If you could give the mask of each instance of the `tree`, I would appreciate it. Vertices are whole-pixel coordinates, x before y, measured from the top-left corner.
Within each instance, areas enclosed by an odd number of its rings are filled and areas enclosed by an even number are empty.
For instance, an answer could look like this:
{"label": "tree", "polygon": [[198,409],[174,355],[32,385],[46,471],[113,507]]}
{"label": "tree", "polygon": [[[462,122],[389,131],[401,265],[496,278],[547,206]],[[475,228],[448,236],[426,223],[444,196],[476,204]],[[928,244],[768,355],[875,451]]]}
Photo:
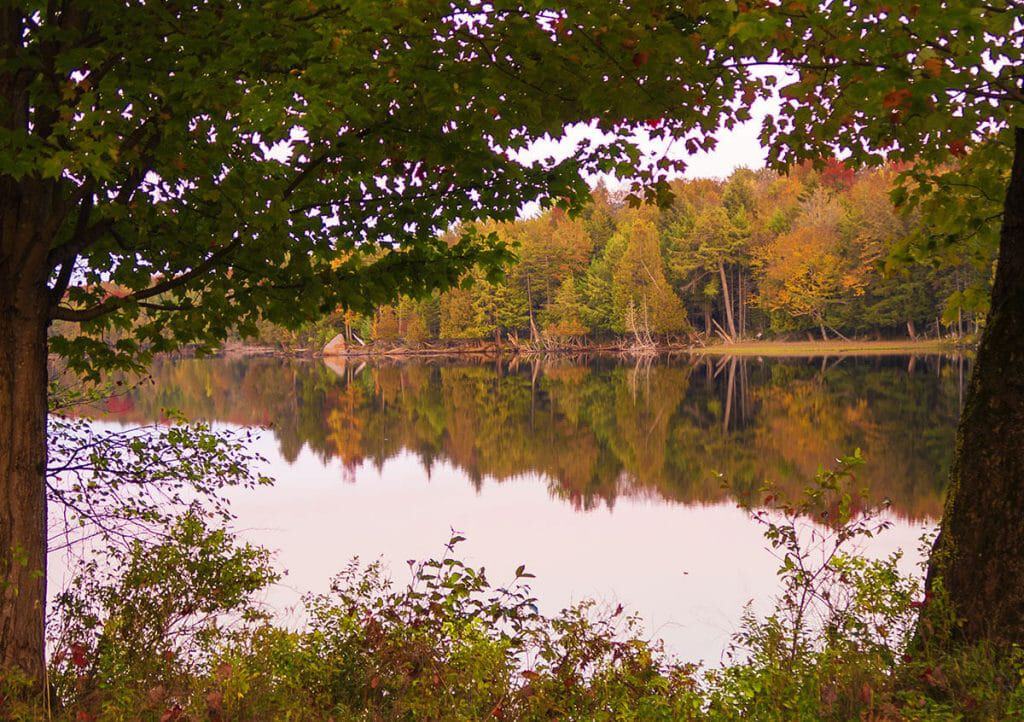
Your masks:
{"label": "tree", "polygon": [[[1001,221],[992,298],[960,424],[946,512],[930,564],[929,579],[933,591],[943,591],[962,622],[953,636],[967,642],[1024,642],[1024,484],[1024,216],[1024,43],[1019,22],[1023,5],[1019,0],[952,0],[941,2],[851,0],[843,3],[748,2],[731,5],[704,3],[709,19],[703,40],[727,68],[774,68],[788,71],[796,80],[781,89],[781,107],[767,116],[762,132],[772,164],[782,167],[843,151],[851,164],[878,166],[885,160],[912,164],[905,175],[905,191],[897,200],[948,208],[939,212],[948,233],[931,239],[933,247],[956,245],[979,235],[996,240],[991,230]],[[778,77],[751,74],[748,98],[769,94]],[[965,188],[945,181],[966,166],[984,181]],[[969,202],[1002,181],[1004,202]],[[947,192],[968,202],[939,198],[932,191]],[[991,210],[996,205],[997,215],[979,216],[976,208]],[[946,214],[959,211],[964,215],[953,220]]]}
{"label": "tree", "polygon": [[[453,286],[475,263],[493,269],[509,256],[501,242],[474,234],[472,220],[511,220],[525,203],[579,205],[588,192],[580,172],[624,172],[638,179],[633,194],[664,198],[669,160],[638,166],[633,130],[647,118],[664,117],[657,134],[707,144],[741,74],[705,67],[699,46],[663,55],[658,42],[696,25],[699,16],[655,17],[651,3],[629,10],[572,0],[556,13],[533,3],[347,0],[183,3],[126,3],[113,0],[11,1],[0,9],[0,587],[0,668],[20,670],[39,683],[43,679],[45,582],[45,428],[48,349],[65,355],[73,367],[95,375],[105,366],[124,366],[187,342],[208,350],[233,329],[250,334],[261,319],[288,326],[338,308],[365,311],[399,297]],[[579,146],[568,157],[521,164],[517,152],[571,122],[594,119],[606,140]],[[670,118],[680,88],[703,84],[702,113]],[[80,324],[83,332],[47,337],[54,320]],[[457,221],[467,221],[461,239],[449,244],[440,235]],[[125,333],[115,346],[103,342],[102,332],[115,327]]]}
{"label": "tree", "polygon": [[584,211],[583,220],[587,235],[591,238],[594,248],[600,251],[615,232],[615,213],[616,209],[615,200],[603,180],[599,181],[592,193],[592,201]]}
{"label": "tree", "polygon": [[624,250],[625,237],[617,231],[607,241],[600,253],[595,255],[582,280],[581,287],[584,304],[584,321],[593,331],[606,332],[621,330],[616,321],[618,310],[612,296],[612,278],[613,270]]}
{"label": "tree", "polygon": [[552,299],[562,280],[572,274],[580,273],[587,267],[593,248],[593,242],[582,221],[568,218],[561,209],[555,208],[550,213],[517,225],[521,227],[516,237],[521,242],[518,249],[519,263],[517,272],[530,280],[530,294],[535,305],[542,306]]}
{"label": "tree", "polygon": [[911,239],[921,224],[920,214],[903,212],[894,205],[890,196],[895,174],[890,168],[862,173],[852,181],[845,181],[849,191],[844,197],[846,210],[842,225],[842,233],[852,247],[851,251],[859,257],[865,276],[864,293],[843,309],[841,324],[854,330],[873,328],[906,328],[909,335],[919,324],[935,318],[937,305],[930,297],[932,289],[928,280],[937,272],[921,264],[894,262],[897,250]]}
{"label": "tree", "polygon": [[473,291],[469,289],[458,288],[444,293],[441,299],[439,336],[444,339],[473,338],[476,333],[475,327],[476,317],[474,306]]}
{"label": "tree", "polygon": [[585,312],[577,291],[575,279],[570,275],[563,280],[551,303],[546,310],[546,321],[544,329],[546,333],[556,336],[565,337],[573,337],[586,335],[589,330],[583,320]]}
{"label": "tree", "polygon": [[627,311],[632,308],[643,320],[646,332],[660,334],[690,330],[689,324],[682,303],[667,281],[656,228],[653,223],[643,217],[636,217],[620,231],[625,241],[623,250],[612,270],[611,293],[619,331],[635,331],[627,321]]}
{"label": "tree", "polygon": [[762,270],[759,304],[773,314],[773,323],[783,329],[795,325],[798,329],[808,322],[820,330],[823,340],[827,340],[827,318],[834,304],[846,301],[862,292],[860,277],[844,272],[844,265],[832,246],[835,239],[829,238],[828,229],[814,226],[803,226],[780,236],[761,250],[759,259]]}
{"label": "tree", "polygon": [[529,315],[526,294],[518,285],[510,282],[491,283],[483,282],[473,288],[474,295],[473,306],[475,313],[475,327],[477,336],[494,335],[495,339],[500,342],[503,333],[514,332],[527,326]]}
{"label": "tree", "polygon": [[723,206],[707,206],[696,214],[689,229],[683,232],[676,242],[675,257],[675,266],[678,273],[686,275],[697,271],[717,276],[716,288],[720,290],[726,330],[730,339],[736,339],[739,335],[734,312],[733,299],[728,278],[728,267],[738,259],[742,251],[743,237]]}

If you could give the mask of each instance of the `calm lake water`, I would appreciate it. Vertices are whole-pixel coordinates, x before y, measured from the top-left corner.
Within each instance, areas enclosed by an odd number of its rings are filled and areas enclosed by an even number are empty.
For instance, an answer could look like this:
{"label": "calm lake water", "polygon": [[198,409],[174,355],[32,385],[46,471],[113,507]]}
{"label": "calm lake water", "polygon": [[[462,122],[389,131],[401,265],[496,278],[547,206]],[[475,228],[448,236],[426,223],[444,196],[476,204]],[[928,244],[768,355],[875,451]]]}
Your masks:
{"label": "calm lake water", "polygon": [[777,591],[776,560],[766,551],[761,529],[736,504],[756,499],[766,480],[789,492],[798,492],[821,464],[860,447],[869,463],[860,475],[874,497],[891,499],[893,527],[867,550],[878,555],[903,547],[911,570],[918,556],[917,539],[939,516],[967,368],[962,360],[939,356],[779,359],[691,359],[483,362],[324,362],[281,359],[157,359],[151,382],[109,402],[98,423],[131,425],[161,420],[170,407],[190,417],[238,427],[263,427],[258,443],[276,486],[232,494],[243,535],[276,550],[278,563],[289,574],[267,599],[287,618],[305,591],[325,591],[330,578],[352,557],[386,559],[398,580],[405,579],[405,560],[439,554],[453,527],[469,538],[461,547],[466,560],[486,566],[493,582],[505,582],[521,562],[537,575],[533,588],[546,612],[589,596],[634,609],[682,658],[717,662],[748,600],[763,608]]}

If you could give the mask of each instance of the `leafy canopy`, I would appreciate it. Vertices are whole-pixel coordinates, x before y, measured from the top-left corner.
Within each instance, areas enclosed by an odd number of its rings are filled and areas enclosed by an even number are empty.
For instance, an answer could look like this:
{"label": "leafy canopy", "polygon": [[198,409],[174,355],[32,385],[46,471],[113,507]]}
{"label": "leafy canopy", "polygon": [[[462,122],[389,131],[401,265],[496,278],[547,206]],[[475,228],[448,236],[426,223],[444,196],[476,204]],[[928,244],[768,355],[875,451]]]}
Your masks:
{"label": "leafy canopy", "polygon": [[[260,318],[289,326],[338,306],[363,310],[398,296],[453,286],[476,264],[493,274],[511,253],[508,247],[465,224],[459,241],[442,240],[442,232],[457,222],[512,218],[525,203],[579,205],[588,193],[581,173],[618,172],[636,179],[635,191],[653,199],[665,193],[664,174],[681,166],[665,158],[644,160],[634,129],[709,146],[719,118],[738,89],[740,73],[709,67],[700,44],[675,42],[701,23],[699,12],[669,12],[657,3],[564,3],[557,13],[538,1],[312,1],[127,3],[111,0],[69,0],[63,3],[13,2],[3,7],[5,56],[0,61],[0,178],[38,211],[29,246],[46,250],[51,319],[84,324],[85,336],[63,326],[51,346],[82,368],[126,362],[144,349],[154,352],[192,341],[210,347],[232,327],[251,331]],[[577,120],[589,122],[607,135],[579,145],[564,159],[525,159],[520,152]],[[97,339],[111,328],[129,332],[112,348]],[[700,106],[680,102],[682,92],[699,88]]]}
{"label": "leafy canopy", "polygon": [[[476,264],[492,277],[511,254],[508,246],[475,230],[479,219],[509,220],[528,202],[578,207],[587,194],[581,173],[609,172],[636,178],[633,198],[665,199],[667,174],[682,169],[679,160],[644,158],[643,137],[673,138],[690,153],[713,147],[716,130],[750,118],[749,104],[781,86],[782,104],[766,118],[761,136],[776,167],[839,153],[863,164],[915,160],[905,186],[934,213],[933,228],[907,254],[944,253],[968,236],[968,256],[990,258],[999,201],[989,191],[999,186],[1008,165],[1008,128],[1022,123],[1020,0],[913,2],[763,0],[605,3],[497,0],[484,6],[469,0],[206,2],[131,3],[71,0],[60,4],[22,1],[4,5],[4,56],[0,64],[0,180],[34,213],[27,259],[46,257],[41,277],[49,276],[49,318],[85,324],[86,336],[62,326],[52,346],[86,369],[191,342],[210,347],[234,326],[246,333],[262,319],[289,326],[339,306],[363,311],[394,298],[457,285]],[[560,158],[533,159],[522,151],[580,120],[603,132]],[[126,332],[113,348],[96,338],[114,327]],[[462,220],[460,240],[444,240],[441,233]]]}

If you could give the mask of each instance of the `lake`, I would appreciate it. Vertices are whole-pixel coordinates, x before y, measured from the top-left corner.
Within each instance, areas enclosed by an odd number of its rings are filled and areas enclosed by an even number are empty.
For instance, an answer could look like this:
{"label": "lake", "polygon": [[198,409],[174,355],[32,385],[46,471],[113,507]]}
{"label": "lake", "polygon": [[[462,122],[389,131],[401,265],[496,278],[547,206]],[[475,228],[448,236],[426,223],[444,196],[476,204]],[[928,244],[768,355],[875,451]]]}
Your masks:
{"label": "lake", "polygon": [[918,539],[939,517],[968,368],[965,360],[949,357],[722,358],[677,356],[652,359],[329,361],[270,358],[156,359],[150,381],[109,401],[98,424],[133,425],[166,419],[166,408],[218,424],[264,428],[257,441],[276,486],[230,493],[244,537],[276,550],[277,563],[289,573],[266,600],[287,620],[304,592],[326,590],[329,580],[351,558],[386,559],[397,579],[405,580],[405,560],[440,554],[453,528],[468,537],[461,549],[466,560],[486,567],[493,582],[505,582],[521,562],[537,576],[532,586],[546,612],[590,596],[637,611],[680,657],[717,663],[748,601],[764,609],[777,589],[776,560],[766,551],[762,531],[736,503],[758,501],[768,480],[786,494],[799,492],[820,465],[860,447],[868,461],[859,477],[875,499],[890,498],[893,526],[866,550],[873,555],[905,548],[907,570],[916,564]]}

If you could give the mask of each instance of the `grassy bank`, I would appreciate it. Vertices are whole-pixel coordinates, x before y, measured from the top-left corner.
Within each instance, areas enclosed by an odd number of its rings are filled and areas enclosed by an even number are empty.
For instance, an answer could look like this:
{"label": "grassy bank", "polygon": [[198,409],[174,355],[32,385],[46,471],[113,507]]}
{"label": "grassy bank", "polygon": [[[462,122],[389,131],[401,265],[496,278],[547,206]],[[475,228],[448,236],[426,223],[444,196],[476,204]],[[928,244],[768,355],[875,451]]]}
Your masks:
{"label": "grassy bank", "polygon": [[948,353],[966,348],[946,341],[932,339],[924,340],[896,339],[877,341],[840,340],[822,341],[747,341],[728,344],[724,343],[693,349],[694,353],[711,355],[788,357],[846,355],[910,355]]}

